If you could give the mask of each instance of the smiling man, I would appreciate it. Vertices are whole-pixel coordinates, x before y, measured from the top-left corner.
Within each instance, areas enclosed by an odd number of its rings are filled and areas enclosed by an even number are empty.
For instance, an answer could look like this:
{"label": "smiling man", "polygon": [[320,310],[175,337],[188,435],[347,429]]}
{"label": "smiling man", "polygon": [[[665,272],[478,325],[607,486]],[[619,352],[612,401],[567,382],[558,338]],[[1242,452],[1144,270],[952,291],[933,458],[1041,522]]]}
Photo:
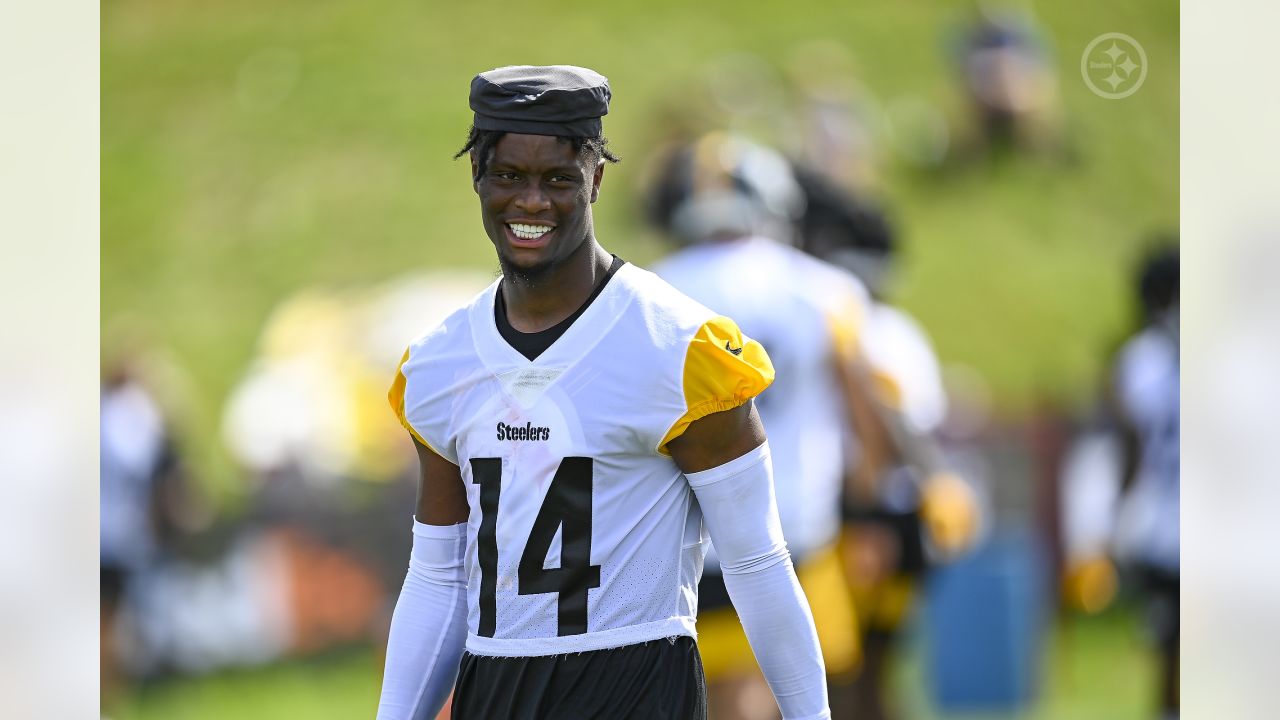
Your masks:
{"label": "smiling man", "polygon": [[762,347],[735,326],[650,274],[607,253],[596,240],[591,215],[610,155],[600,128],[611,94],[605,77],[584,68],[518,66],[481,73],[471,84],[472,129],[465,148],[485,230],[494,245],[504,275],[469,304],[417,339],[406,352],[388,397],[415,443],[422,465],[410,566],[392,621],[379,719],[432,718],[453,689],[454,718],[705,718],[705,685],[694,630],[705,533],[716,544],[729,593],[784,718],[829,718],[823,665],[811,616],[779,528],[768,445],[752,401],[773,380],[773,368]]}

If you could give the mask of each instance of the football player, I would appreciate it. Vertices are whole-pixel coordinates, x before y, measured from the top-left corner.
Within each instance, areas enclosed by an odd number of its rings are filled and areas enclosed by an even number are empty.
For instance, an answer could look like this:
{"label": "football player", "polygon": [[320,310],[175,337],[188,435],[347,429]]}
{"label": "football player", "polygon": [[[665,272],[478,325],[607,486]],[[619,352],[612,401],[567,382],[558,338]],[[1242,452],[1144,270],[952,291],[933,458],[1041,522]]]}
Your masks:
{"label": "football player", "polygon": [[1142,316],[1142,328],[1122,346],[1115,361],[1112,379],[1112,395],[1124,442],[1123,494],[1117,519],[1115,544],[1118,557],[1138,572],[1147,597],[1149,619],[1159,654],[1159,703],[1162,717],[1176,717],[1179,711],[1180,571],[1180,442],[1179,260],[1177,246],[1171,243],[1154,248],[1143,261],[1136,281]]}
{"label": "football player", "polygon": [[410,566],[392,621],[379,718],[432,718],[452,688],[454,718],[705,718],[706,698],[694,627],[705,531],[716,544],[728,589],[777,704],[786,718],[829,718],[823,663],[810,611],[783,541],[774,497],[770,449],[752,400],[773,381],[774,369],[762,346],[742,333],[735,323],[688,298],[654,275],[609,254],[596,239],[591,214],[611,155],[600,132],[611,94],[606,78],[585,68],[515,66],[480,73],[471,84],[473,126],[465,148],[485,230],[495,247],[503,275],[475,299],[409,345],[390,393],[391,404],[414,440],[423,466]]}
{"label": "football player", "polygon": [[948,407],[938,361],[925,331],[910,315],[886,300],[897,251],[892,225],[877,207],[856,198],[826,177],[799,167],[794,173],[807,201],[800,223],[801,248],[855,274],[870,291],[862,342],[879,412],[892,437],[893,461],[880,466],[880,476],[848,487],[845,499],[845,522],[842,545],[859,620],[863,661],[854,687],[857,716],[875,719],[896,716],[889,700],[886,675],[901,625],[913,603],[916,583],[932,562],[953,559],[972,545],[980,528],[977,501],[967,482],[948,471],[948,463],[934,438]]}
{"label": "football player", "polygon": [[[790,245],[805,200],[785,158],[764,146],[724,132],[712,132],[673,152],[663,164],[649,199],[652,219],[683,246],[654,267],[657,274],[711,309],[733,316],[743,329],[766,348],[777,372],[778,381],[758,398],[759,413],[769,435],[778,484],[777,498],[782,530],[813,611],[828,673],[835,677],[853,671],[858,657],[855,617],[835,544],[840,530],[840,501],[849,459],[844,452],[846,433],[855,427],[870,456],[869,391],[855,392],[859,378],[851,369],[861,351],[859,341],[869,302],[867,292],[855,277]],[[748,644],[725,590],[720,567],[709,560],[700,588],[699,639],[707,676],[713,718],[770,718],[773,710],[754,701],[763,691],[763,682],[751,659]]]}

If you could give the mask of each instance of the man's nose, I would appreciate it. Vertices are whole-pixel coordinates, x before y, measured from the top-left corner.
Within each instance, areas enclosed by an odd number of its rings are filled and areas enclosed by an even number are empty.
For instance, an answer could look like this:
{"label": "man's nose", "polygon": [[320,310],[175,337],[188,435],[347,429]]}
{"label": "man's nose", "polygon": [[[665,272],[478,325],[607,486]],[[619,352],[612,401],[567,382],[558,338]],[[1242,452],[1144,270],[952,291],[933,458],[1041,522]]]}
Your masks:
{"label": "man's nose", "polygon": [[540,183],[532,182],[527,184],[515,198],[515,206],[524,212],[535,213],[550,209],[551,204],[548,196],[544,191]]}

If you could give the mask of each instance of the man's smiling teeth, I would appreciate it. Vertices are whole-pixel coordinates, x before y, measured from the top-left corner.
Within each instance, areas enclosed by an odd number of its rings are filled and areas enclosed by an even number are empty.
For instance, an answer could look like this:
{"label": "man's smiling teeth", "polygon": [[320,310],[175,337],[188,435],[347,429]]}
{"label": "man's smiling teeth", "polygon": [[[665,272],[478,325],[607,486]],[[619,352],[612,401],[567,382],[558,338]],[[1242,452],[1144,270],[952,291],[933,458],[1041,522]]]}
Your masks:
{"label": "man's smiling teeth", "polygon": [[521,239],[530,240],[536,239],[554,228],[550,226],[534,225],[510,223],[508,225],[514,234]]}

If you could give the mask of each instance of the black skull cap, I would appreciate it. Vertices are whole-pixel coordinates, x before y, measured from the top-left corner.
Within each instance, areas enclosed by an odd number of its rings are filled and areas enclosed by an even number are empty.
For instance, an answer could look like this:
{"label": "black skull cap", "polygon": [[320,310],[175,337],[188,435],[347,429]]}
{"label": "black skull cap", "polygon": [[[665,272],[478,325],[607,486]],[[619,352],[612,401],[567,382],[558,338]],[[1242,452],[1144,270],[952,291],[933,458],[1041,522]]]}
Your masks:
{"label": "black skull cap", "polygon": [[469,104],[474,113],[473,126],[481,130],[566,137],[598,137],[602,131],[601,117],[607,113],[611,94],[607,78],[589,69],[570,65],[536,66],[521,65],[497,68],[477,75],[471,83]]}

